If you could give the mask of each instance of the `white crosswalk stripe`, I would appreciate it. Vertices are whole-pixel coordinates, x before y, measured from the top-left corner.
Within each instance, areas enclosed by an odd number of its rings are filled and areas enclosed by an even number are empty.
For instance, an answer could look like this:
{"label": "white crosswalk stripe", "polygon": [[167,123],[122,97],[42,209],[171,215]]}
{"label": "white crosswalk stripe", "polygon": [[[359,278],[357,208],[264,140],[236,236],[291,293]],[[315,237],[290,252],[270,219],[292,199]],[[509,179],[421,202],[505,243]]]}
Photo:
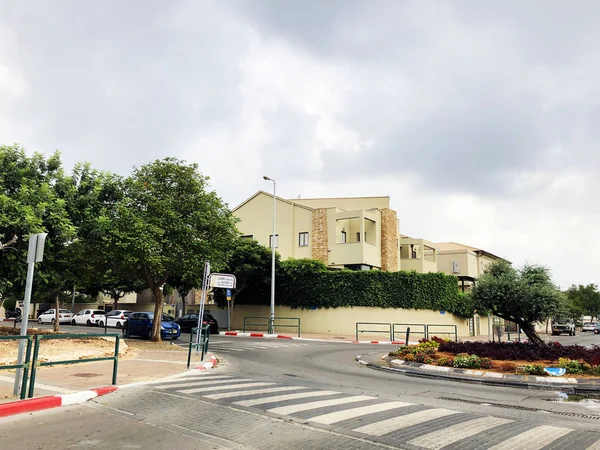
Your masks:
{"label": "white crosswalk stripe", "polygon": [[211,340],[209,344],[210,349],[216,352],[228,353],[231,352],[239,352],[259,350],[264,350],[288,348],[300,347],[310,345],[306,343],[291,343],[287,341],[283,342],[269,342],[264,340],[252,341],[242,341],[235,338],[230,339],[225,339]]}
{"label": "white crosswalk stripe", "polygon": [[222,380],[208,379],[206,380],[199,380],[195,381],[179,382],[168,384],[161,385],[159,388],[164,389],[171,389],[189,387],[195,386],[220,385],[226,382],[228,386],[235,386],[235,384],[242,382],[249,382],[255,380],[249,379],[232,379]]}
{"label": "white crosswalk stripe", "polygon": [[539,450],[550,444],[555,440],[573,431],[572,429],[545,425],[536,427],[506,440],[490,449],[491,450],[507,449],[516,450]]}
{"label": "white crosswalk stripe", "polygon": [[259,395],[277,392],[282,392],[295,390],[308,389],[304,388],[295,386],[280,386],[282,387],[268,388],[264,389],[260,388],[256,389],[247,389],[243,391],[230,392],[226,393],[214,394],[205,395],[204,397],[216,400],[239,397],[246,395]]}
{"label": "white crosswalk stripe", "polygon": [[323,424],[331,424],[373,413],[381,412],[404,407],[411,406],[414,404],[402,402],[390,402],[386,403],[364,406],[321,415],[310,418],[311,421]]}
{"label": "white crosswalk stripe", "polygon": [[472,420],[448,427],[438,431],[426,434],[408,442],[410,444],[434,450],[438,450],[445,446],[466,438],[474,436],[482,432],[514,421],[506,419],[494,417],[483,417]]}
{"label": "white crosswalk stripe", "polygon": [[401,416],[394,417],[356,428],[353,431],[379,436],[392,432],[399,429],[405,428],[425,422],[438,418],[459,413],[455,411],[444,409],[430,409]]}
{"label": "white crosswalk stripe", "polygon": [[318,401],[294,405],[273,408],[268,410],[268,412],[286,415],[317,408],[340,405],[373,399],[375,397],[363,396],[355,396],[349,397],[335,399]]}
{"label": "white crosswalk stripe", "polygon": [[249,383],[245,383],[232,385],[222,386],[214,386],[197,388],[181,390],[177,392],[188,394],[218,391],[235,389],[239,389],[251,387],[266,386],[271,386],[275,384],[271,382],[251,382]]}
{"label": "white crosswalk stripe", "polygon": [[595,443],[587,447],[585,450],[600,450],[600,437]]}
{"label": "white crosswalk stripe", "polygon": [[339,392],[331,391],[311,391],[307,392],[291,394],[265,397],[259,399],[255,399],[242,401],[232,402],[235,404],[242,406],[254,406],[268,403],[284,401],[305,398],[312,397],[316,397],[340,394]]}

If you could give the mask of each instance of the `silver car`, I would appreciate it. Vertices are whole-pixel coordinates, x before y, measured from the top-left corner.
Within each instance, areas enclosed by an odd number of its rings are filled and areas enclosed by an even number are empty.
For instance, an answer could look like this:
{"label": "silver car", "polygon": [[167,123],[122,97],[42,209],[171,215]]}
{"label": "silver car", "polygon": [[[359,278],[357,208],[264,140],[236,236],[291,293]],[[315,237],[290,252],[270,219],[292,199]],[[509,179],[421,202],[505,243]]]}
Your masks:
{"label": "silver car", "polygon": [[593,332],[594,331],[596,326],[596,322],[584,322],[582,328],[582,332],[586,332],[589,331]]}

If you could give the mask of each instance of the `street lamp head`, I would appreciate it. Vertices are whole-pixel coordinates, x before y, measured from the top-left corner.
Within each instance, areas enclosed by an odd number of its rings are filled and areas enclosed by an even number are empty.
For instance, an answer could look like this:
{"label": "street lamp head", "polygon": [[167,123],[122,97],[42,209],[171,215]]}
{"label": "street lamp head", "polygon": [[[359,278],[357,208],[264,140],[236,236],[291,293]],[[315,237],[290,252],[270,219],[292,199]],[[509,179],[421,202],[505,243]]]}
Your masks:
{"label": "street lamp head", "polygon": [[267,181],[270,181],[275,182],[275,180],[267,176],[263,176],[263,179]]}

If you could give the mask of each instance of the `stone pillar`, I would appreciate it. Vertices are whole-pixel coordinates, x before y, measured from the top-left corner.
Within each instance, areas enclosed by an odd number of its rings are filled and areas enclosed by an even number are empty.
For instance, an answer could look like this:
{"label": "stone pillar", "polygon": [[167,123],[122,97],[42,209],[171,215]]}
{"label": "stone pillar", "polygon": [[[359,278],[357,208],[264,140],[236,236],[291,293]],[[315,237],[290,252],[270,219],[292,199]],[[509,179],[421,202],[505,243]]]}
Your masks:
{"label": "stone pillar", "polygon": [[394,272],[399,270],[398,265],[398,243],[399,237],[397,221],[397,214],[395,211],[386,208],[381,210],[381,260],[382,270],[387,271]]}
{"label": "stone pillar", "polygon": [[312,258],[322,261],[327,265],[328,263],[328,246],[327,223],[327,210],[324,208],[313,209],[312,216],[312,236],[311,245],[312,243],[311,254]]}

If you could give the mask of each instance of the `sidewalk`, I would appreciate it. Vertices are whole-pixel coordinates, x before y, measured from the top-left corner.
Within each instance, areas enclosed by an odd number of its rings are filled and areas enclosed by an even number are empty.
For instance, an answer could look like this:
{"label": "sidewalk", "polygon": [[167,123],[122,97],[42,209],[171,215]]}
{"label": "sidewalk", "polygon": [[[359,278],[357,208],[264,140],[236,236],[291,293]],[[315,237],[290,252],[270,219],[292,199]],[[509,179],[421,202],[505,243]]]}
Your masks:
{"label": "sidewalk", "polygon": [[[187,368],[187,349],[167,343],[155,343],[143,340],[125,339],[128,348],[126,354],[119,358],[118,365],[117,385],[121,386],[132,383],[141,382],[148,382],[185,372]],[[110,385],[112,380],[113,361],[108,361],[93,362],[43,367],[39,367],[37,372],[34,397],[71,393]],[[12,395],[15,375],[15,370],[0,371],[0,403],[12,402],[19,399]],[[199,356],[192,355],[192,368],[200,364]]]}

